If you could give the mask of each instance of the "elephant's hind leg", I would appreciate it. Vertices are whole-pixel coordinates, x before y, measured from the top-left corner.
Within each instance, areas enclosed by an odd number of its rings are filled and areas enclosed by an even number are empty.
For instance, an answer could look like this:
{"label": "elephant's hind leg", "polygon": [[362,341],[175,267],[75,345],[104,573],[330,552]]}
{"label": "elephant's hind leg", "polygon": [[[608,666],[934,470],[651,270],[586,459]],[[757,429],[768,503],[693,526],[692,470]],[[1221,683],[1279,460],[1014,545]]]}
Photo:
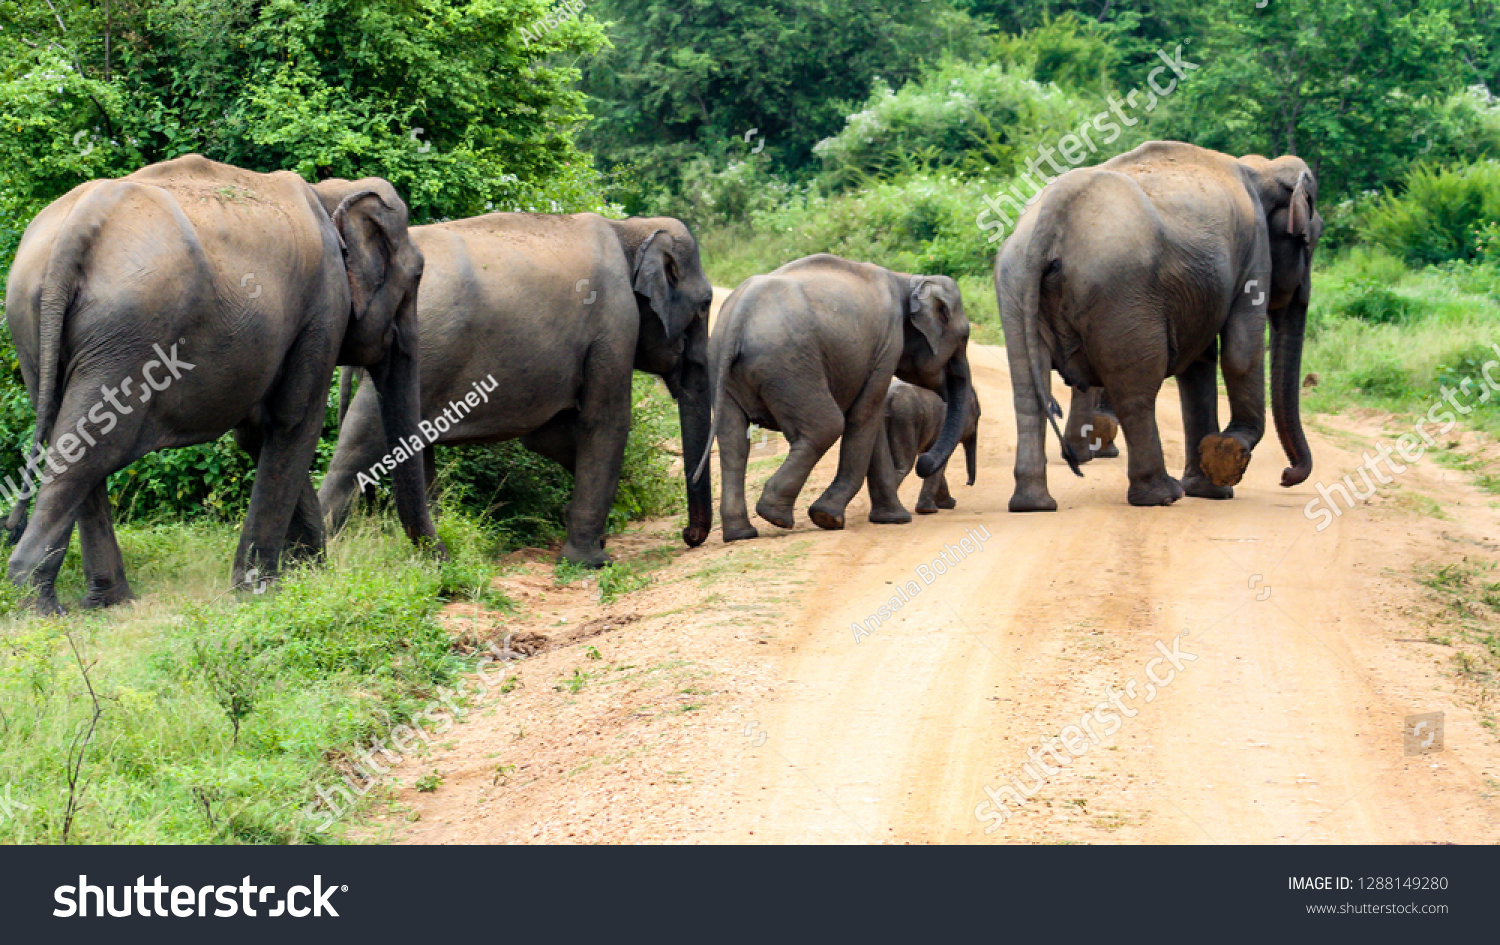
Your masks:
{"label": "elephant's hind leg", "polygon": [[[871,377],[855,399],[844,421],[840,446],[838,470],[834,480],[809,510],[809,515],[820,528],[835,530],[844,528],[847,504],[857,494],[867,475],[877,440],[884,437],[882,420],[890,378],[879,379],[876,375]],[[900,504],[891,487],[889,494],[872,494],[871,520],[889,523],[903,523],[911,521],[910,514]]]}
{"label": "elephant's hind leg", "polygon": [[1130,505],[1141,506],[1170,505],[1183,496],[1183,488],[1176,479],[1167,474],[1154,409],[1159,383],[1150,388],[1114,398],[1121,423],[1129,448],[1128,463],[1129,488],[1127,498]]}
{"label": "elephant's hind leg", "polygon": [[748,431],[749,423],[745,412],[731,398],[725,397],[719,418],[717,435],[721,472],[721,516],[724,542],[757,538],[758,532],[749,519],[745,493],[745,486],[749,449]]}
{"label": "elephant's hind leg", "polygon": [[111,508],[106,482],[101,481],[89,494],[82,507],[79,518],[81,556],[87,587],[81,606],[88,608],[105,607],[136,599],[126,577],[122,555],[113,529]]}
{"label": "elephant's hind leg", "polygon": [[934,514],[941,510],[950,510],[956,507],[956,502],[949,492],[946,474],[946,463],[923,482],[916,510],[919,514]]}
{"label": "elephant's hind leg", "polygon": [[[811,471],[844,430],[845,418],[827,388],[821,385],[814,392],[801,392],[800,403],[788,398],[766,397],[767,405],[790,443],[788,457],[766,483],[756,507],[757,515],[779,527],[789,529],[794,525],[794,504]],[[867,469],[867,465],[858,471],[861,482]]]}
{"label": "elephant's hind leg", "polygon": [[[17,544],[9,560],[8,577],[15,584],[32,586],[30,603],[41,613],[58,614],[65,612],[56,597],[55,582],[70,543],[74,526],[90,494],[103,481],[93,472],[69,466],[41,486],[34,512],[21,539]],[[49,469],[43,460],[40,470]]]}

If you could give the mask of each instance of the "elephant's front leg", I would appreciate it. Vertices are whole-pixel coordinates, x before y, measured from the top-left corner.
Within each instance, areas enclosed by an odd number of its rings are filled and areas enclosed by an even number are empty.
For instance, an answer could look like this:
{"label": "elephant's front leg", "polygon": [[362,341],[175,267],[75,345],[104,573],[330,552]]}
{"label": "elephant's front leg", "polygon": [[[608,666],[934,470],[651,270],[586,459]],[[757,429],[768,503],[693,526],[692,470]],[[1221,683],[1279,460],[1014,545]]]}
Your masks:
{"label": "elephant's front leg", "polygon": [[[898,491],[901,480],[890,446],[889,422],[882,416],[876,416],[877,434],[874,438],[867,477],[871,506],[869,521],[879,524],[905,524],[912,520],[911,514],[900,501]],[[845,434],[845,445],[849,443],[849,436]]]}
{"label": "elephant's front leg", "polygon": [[1217,485],[1205,474],[1200,461],[1200,445],[1205,438],[1219,434],[1218,415],[1218,395],[1216,379],[1216,350],[1211,348],[1177,377],[1185,436],[1186,463],[1181,485],[1188,496],[1213,499],[1228,499],[1234,496],[1233,486]]}
{"label": "elephant's front leg", "polygon": [[[889,385],[889,376],[879,381],[873,376],[856,398],[846,415],[840,446],[838,470],[833,481],[809,510],[809,515],[819,527],[832,530],[842,529],[845,524],[845,512],[847,505],[858,492],[866,477],[877,442],[883,431],[882,417],[885,399]],[[910,521],[910,515],[902,508],[906,521]],[[872,521],[875,515],[872,496]],[[885,501],[893,501],[887,495]]]}
{"label": "elephant's front leg", "polygon": [[919,514],[934,514],[941,509],[952,509],[957,506],[949,492],[945,474],[947,462],[923,482],[916,509]]}
{"label": "elephant's front leg", "polygon": [[1222,433],[1211,433],[1203,437],[1198,448],[1200,465],[1213,485],[1229,487],[1241,481],[1255,447],[1265,432],[1265,384],[1263,359],[1266,330],[1266,288],[1270,283],[1268,264],[1264,276],[1247,283],[1246,290],[1238,293],[1223,331],[1220,358],[1231,411],[1230,423]]}
{"label": "elephant's front leg", "polygon": [[609,515],[617,490],[630,424],[630,388],[629,369],[627,365],[590,367],[590,381],[582,397],[575,426],[576,448],[572,499],[568,514],[567,537],[560,555],[562,559],[589,567],[603,567],[613,560],[603,550]]}
{"label": "elephant's front leg", "polygon": [[1170,505],[1183,496],[1182,485],[1175,479],[1167,474],[1155,414],[1155,399],[1160,386],[1160,381],[1144,389],[1128,389],[1123,392],[1111,385],[1111,399],[1115,404],[1129,449],[1127,470],[1129,481],[1128,500],[1131,505],[1142,506]]}

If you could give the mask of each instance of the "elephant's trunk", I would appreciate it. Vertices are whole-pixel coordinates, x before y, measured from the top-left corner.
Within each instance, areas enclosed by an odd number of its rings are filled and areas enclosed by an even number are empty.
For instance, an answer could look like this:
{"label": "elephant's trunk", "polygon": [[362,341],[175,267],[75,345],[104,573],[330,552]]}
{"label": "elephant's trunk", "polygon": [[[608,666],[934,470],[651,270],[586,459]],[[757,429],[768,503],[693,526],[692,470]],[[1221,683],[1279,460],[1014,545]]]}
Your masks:
{"label": "elephant's trunk", "polygon": [[967,477],[967,486],[973,486],[976,480],[977,462],[977,433],[972,433],[963,439],[962,443],[965,453]]}
{"label": "elephant's trunk", "polygon": [[394,452],[401,445],[409,455],[406,460],[397,464],[391,475],[393,495],[398,515],[409,538],[418,545],[433,545],[440,555],[446,556],[446,550],[438,539],[428,508],[422,450],[411,447],[426,442],[420,435],[420,381],[415,291],[414,287],[400,303],[393,327],[393,335],[386,358],[367,369],[369,378],[376,388],[388,450]]}
{"label": "elephant's trunk", "polygon": [[1309,287],[1305,282],[1292,301],[1282,312],[1280,318],[1272,317],[1272,404],[1275,426],[1284,451],[1292,465],[1283,470],[1282,487],[1290,487],[1302,483],[1310,476],[1313,466],[1312,455],[1300,421],[1300,396],[1301,362],[1308,302]]}
{"label": "elephant's trunk", "polygon": [[938,437],[932,448],[918,458],[916,469],[918,476],[925,479],[931,476],[947,462],[963,434],[967,425],[969,406],[972,393],[972,381],[965,345],[954,356],[946,367],[946,409],[944,422]]}
{"label": "elephant's trunk", "polygon": [[712,397],[708,373],[704,365],[684,361],[679,388],[677,392],[684,470],[686,480],[689,523],[682,533],[683,540],[690,547],[697,547],[707,539],[713,525],[712,496],[712,476],[694,474],[701,471],[700,457],[706,458],[711,443]]}

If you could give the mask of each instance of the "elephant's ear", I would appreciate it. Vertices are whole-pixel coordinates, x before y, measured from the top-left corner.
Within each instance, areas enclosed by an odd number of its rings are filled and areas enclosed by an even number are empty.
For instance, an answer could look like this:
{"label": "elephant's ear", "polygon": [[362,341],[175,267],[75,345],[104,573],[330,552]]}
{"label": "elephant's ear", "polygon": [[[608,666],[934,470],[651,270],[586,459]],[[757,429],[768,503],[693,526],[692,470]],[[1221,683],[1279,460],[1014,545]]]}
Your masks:
{"label": "elephant's ear", "polygon": [[950,316],[947,304],[934,280],[920,275],[911,280],[908,309],[910,321],[922,334],[934,352],[938,351],[942,335]]}
{"label": "elephant's ear", "polygon": [[392,248],[395,242],[382,215],[375,212],[377,206],[388,213],[393,210],[379,193],[373,190],[360,190],[343,198],[332,215],[332,222],[341,242],[350,289],[352,315],[355,320],[361,319],[385,282],[392,260]]}
{"label": "elephant's ear", "polygon": [[1309,228],[1312,215],[1311,199],[1308,191],[1309,173],[1303,170],[1299,175],[1291,196],[1288,218],[1288,235],[1299,235],[1305,242],[1310,240]]}
{"label": "elephant's ear", "polygon": [[681,269],[669,246],[672,237],[663,229],[656,229],[638,248],[634,262],[633,287],[636,293],[648,299],[652,309],[658,315],[669,340],[676,340],[688,327],[688,319],[675,319],[671,302],[674,288],[680,279]]}

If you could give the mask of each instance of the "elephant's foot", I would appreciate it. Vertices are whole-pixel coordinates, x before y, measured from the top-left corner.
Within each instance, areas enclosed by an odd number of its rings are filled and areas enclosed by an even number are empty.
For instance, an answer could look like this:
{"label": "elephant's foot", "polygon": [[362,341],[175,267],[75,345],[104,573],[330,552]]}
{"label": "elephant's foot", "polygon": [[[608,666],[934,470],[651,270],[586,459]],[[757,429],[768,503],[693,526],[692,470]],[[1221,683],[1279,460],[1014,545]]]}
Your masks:
{"label": "elephant's foot", "polygon": [[795,520],[792,508],[790,504],[784,506],[773,503],[763,496],[758,502],[756,508],[757,515],[763,519],[780,528],[789,529],[794,528]]}
{"label": "elephant's foot", "polygon": [[826,530],[842,530],[845,526],[845,518],[843,510],[835,510],[828,506],[815,503],[809,510],[809,516],[817,526]]}
{"label": "elephant's foot", "polygon": [[113,584],[96,587],[92,587],[80,603],[80,607],[87,609],[93,609],[104,608],[138,599],[126,581],[121,581]]}
{"label": "elephant's foot", "polygon": [[950,510],[956,508],[956,500],[950,496],[946,496],[938,499],[936,503],[939,509]]}
{"label": "elephant's foot", "polygon": [[935,514],[940,510],[937,505],[930,502],[919,502],[915,508],[916,514],[926,515]]}
{"label": "elephant's foot", "polygon": [[[872,508],[869,514],[869,521],[878,524],[909,524],[913,519],[912,514],[903,507],[898,505],[887,509]],[[840,523],[837,527],[842,528],[842,517],[840,517]]]}
{"label": "elephant's foot", "polygon": [[1192,497],[1221,500],[1234,498],[1234,492],[1233,487],[1216,485],[1200,472],[1196,471],[1185,474],[1181,482],[1185,494]]}
{"label": "elephant's foot", "polygon": [[726,543],[731,542],[759,538],[759,531],[747,522],[743,524],[731,524],[726,522],[723,528],[723,539]]}
{"label": "elephant's foot", "polygon": [[1251,452],[1235,437],[1224,434],[1209,434],[1201,440],[1199,447],[1200,466],[1214,485],[1232,486],[1240,482],[1251,458]]}
{"label": "elephant's foot", "polygon": [[587,543],[582,550],[570,541],[565,543],[558,558],[586,568],[597,569],[605,567],[613,563],[612,557],[605,553],[602,548],[602,542]]}
{"label": "elephant's foot", "polygon": [[1115,458],[1119,457],[1120,453],[1118,446],[1112,442],[1105,445],[1100,449],[1092,452],[1092,458]]}
{"label": "elephant's foot", "polygon": [[24,599],[23,606],[32,611],[42,616],[63,616],[68,612],[60,603],[53,588],[36,588]]}
{"label": "elephant's foot", "polygon": [[1047,491],[1044,485],[1036,488],[1018,488],[1009,501],[1009,511],[1014,513],[1031,512],[1046,512],[1057,511],[1057,502]]}
{"label": "elephant's foot", "polygon": [[1127,496],[1129,504],[1136,506],[1163,506],[1172,504],[1185,494],[1182,485],[1174,478],[1162,473],[1157,476],[1140,483],[1132,483]]}

